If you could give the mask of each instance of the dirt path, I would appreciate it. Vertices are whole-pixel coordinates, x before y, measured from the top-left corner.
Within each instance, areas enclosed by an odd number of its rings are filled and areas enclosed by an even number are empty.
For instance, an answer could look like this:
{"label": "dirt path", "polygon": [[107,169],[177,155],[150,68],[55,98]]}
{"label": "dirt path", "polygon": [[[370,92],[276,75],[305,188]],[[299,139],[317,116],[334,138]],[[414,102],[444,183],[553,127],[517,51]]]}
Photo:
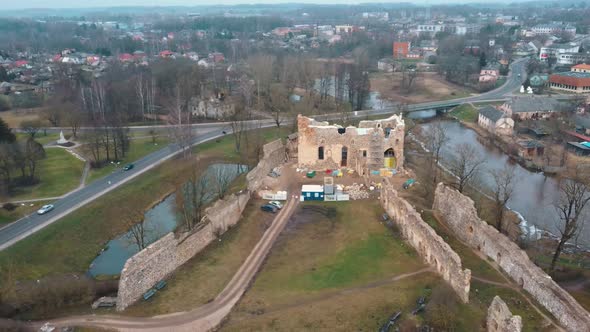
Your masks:
{"label": "dirt path", "polygon": [[[56,327],[75,326],[102,327],[122,331],[207,331],[214,329],[225,318],[247,289],[267,255],[278,236],[284,228],[299,203],[298,196],[292,196],[285,206],[275,218],[273,222],[234,276],[223,290],[213,301],[191,311],[175,313],[147,318],[139,318],[111,315],[95,315],[75,316],[53,320],[49,323]],[[38,328],[43,324],[39,322],[30,326]]]}

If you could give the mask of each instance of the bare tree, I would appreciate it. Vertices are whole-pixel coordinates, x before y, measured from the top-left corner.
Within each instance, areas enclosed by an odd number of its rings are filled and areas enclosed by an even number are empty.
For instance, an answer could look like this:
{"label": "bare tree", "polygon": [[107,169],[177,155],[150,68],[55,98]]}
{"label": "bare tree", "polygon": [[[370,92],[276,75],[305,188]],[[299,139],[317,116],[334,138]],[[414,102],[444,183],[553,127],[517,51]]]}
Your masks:
{"label": "bare tree", "polygon": [[273,73],[273,69],[275,61],[275,57],[271,55],[264,55],[260,54],[252,57],[247,60],[250,70],[255,79],[256,84],[257,102],[257,107],[261,107],[261,98],[263,94],[267,94],[269,90],[272,81]]}
{"label": "bare tree", "polygon": [[442,148],[448,143],[449,139],[446,133],[445,129],[443,125],[440,121],[436,121],[428,127],[426,135],[426,145],[431,154],[431,172],[433,179],[433,183],[436,183],[438,179],[438,166],[440,159]]}
{"label": "bare tree", "polygon": [[401,86],[402,90],[406,92],[407,93],[412,89],[415,79],[417,78],[419,73],[414,69],[412,69],[407,66],[402,66],[401,72],[402,74]]}
{"label": "bare tree", "polygon": [[503,222],[505,210],[508,202],[512,197],[516,180],[515,177],[515,166],[507,165],[501,170],[494,170],[490,171],[495,183],[493,195],[494,201],[494,216],[496,227],[499,232],[503,232]]}
{"label": "bare tree", "polygon": [[135,245],[139,251],[143,250],[148,244],[148,238],[149,234],[152,230],[147,227],[144,222],[144,214],[142,211],[134,210],[126,210],[126,212],[122,213],[122,217],[124,224],[128,229],[128,231],[125,236],[128,241],[130,245]]}
{"label": "bare tree", "polygon": [[462,193],[466,187],[475,177],[480,167],[485,162],[481,155],[477,152],[473,146],[466,143],[461,143],[455,149],[456,156],[450,162],[450,169],[456,180],[452,185]]}
{"label": "bare tree", "polygon": [[251,117],[250,113],[243,109],[236,109],[236,112],[231,116],[230,120],[230,124],[232,132],[234,139],[235,149],[237,153],[241,152],[242,147],[242,143],[244,139],[245,133],[248,129],[248,121]]}
{"label": "bare tree", "polygon": [[191,151],[190,147],[192,142],[193,134],[191,123],[191,114],[186,108],[186,102],[183,100],[179,85],[174,90],[174,96],[170,98],[166,106],[168,113],[168,122],[171,126],[171,136],[173,140],[183,152],[184,156],[190,155]]}
{"label": "bare tree", "polygon": [[43,126],[40,120],[26,120],[21,122],[21,129],[27,133],[31,138],[34,138],[37,133],[41,128]]}
{"label": "bare tree", "polygon": [[585,208],[590,199],[590,188],[585,180],[577,178],[571,179],[563,179],[560,184],[560,196],[558,201],[555,205],[559,218],[556,222],[558,230],[561,236],[556,247],[551,263],[550,270],[553,271],[566,243],[571,239],[577,235],[584,225]]}
{"label": "bare tree", "polygon": [[211,178],[212,176],[211,182],[215,189],[215,193],[217,194],[218,198],[223,199],[230,188],[233,178],[234,178],[232,172],[222,166],[218,166],[220,167],[215,167],[212,171]]}
{"label": "bare tree", "polygon": [[193,163],[191,166],[190,176],[188,181],[184,183],[178,183],[176,190],[176,207],[179,214],[181,215],[183,224],[186,231],[189,231],[202,222],[203,216],[203,212],[205,205],[209,202],[212,197],[211,192],[211,179],[207,176],[201,176],[197,171],[197,164]]}

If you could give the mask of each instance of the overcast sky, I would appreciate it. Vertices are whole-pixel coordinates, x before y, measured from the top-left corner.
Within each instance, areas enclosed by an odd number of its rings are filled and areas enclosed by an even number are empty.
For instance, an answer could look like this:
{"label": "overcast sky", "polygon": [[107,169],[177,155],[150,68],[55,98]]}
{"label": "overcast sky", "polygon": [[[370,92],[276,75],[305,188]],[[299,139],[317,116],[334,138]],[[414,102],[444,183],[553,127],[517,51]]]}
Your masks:
{"label": "overcast sky", "polygon": [[[101,0],[92,2],[71,0],[0,0],[0,10],[4,9],[7,10],[31,8],[78,8],[101,7],[130,6],[189,6],[202,5],[225,4],[225,5],[249,3],[295,3],[332,4],[355,4],[365,2],[412,2],[422,4],[431,4],[445,2],[449,2],[444,0],[400,0],[396,1],[388,0],[300,0]],[[476,0],[457,0],[451,2],[475,2]],[[477,0],[479,2],[485,2],[481,0]]]}

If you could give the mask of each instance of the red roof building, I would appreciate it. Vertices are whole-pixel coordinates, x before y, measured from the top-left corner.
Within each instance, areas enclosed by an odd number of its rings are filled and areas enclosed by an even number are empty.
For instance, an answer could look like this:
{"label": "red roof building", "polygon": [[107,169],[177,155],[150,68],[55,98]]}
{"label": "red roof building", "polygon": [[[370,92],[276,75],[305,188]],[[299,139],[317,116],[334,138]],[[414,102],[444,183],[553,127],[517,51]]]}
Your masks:
{"label": "red roof building", "polygon": [[124,53],[119,55],[119,61],[124,62],[129,62],[134,60],[134,56],[128,53]]}
{"label": "red roof building", "polygon": [[28,61],[24,60],[18,60],[14,62],[14,66],[16,67],[20,67],[24,66],[28,64]]}
{"label": "red roof building", "polygon": [[585,72],[571,71],[569,72],[557,73],[549,76],[549,84],[551,88],[557,90],[561,90],[579,93],[586,92],[590,92],[590,72]]}
{"label": "red roof building", "polygon": [[173,54],[174,53],[168,50],[164,50],[159,53],[159,56],[163,58],[168,58],[172,56]]}
{"label": "red roof building", "polygon": [[572,67],[571,66],[571,71],[574,72],[590,72],[590,65],[585,63],[583,64],[579,64]]}

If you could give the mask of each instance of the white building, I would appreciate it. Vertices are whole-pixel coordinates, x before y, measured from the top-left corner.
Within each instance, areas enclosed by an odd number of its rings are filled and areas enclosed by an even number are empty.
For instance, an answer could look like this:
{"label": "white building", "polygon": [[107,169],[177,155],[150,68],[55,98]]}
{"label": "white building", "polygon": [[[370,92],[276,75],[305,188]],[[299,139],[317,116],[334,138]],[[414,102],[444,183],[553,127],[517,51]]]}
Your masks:
{"label": "white building", "polygon": [[580,48],[579,44],[575,43],[566,43],[564,44],[553,44],[549,46],[543,47],[540,49],[539,60],[543,61],[547,61],[549,57],[554,57],[559,58],[559,54],[568,53],[578,53]]}

